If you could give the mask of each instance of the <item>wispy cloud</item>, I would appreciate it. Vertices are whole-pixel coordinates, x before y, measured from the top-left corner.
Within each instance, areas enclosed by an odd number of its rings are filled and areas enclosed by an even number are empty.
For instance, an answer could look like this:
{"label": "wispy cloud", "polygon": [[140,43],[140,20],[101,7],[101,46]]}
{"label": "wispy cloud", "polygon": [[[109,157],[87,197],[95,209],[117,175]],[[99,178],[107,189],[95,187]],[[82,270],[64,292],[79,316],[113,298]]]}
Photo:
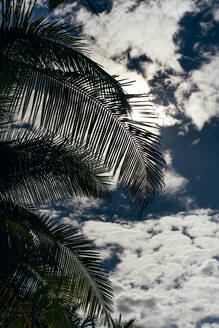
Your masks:
{"label": "wispy cloud", "polygon": [[191,146],[195,146],[195,145],[199,144],[201,139],[199,138],[197,139],[196,139],[192,142]]}

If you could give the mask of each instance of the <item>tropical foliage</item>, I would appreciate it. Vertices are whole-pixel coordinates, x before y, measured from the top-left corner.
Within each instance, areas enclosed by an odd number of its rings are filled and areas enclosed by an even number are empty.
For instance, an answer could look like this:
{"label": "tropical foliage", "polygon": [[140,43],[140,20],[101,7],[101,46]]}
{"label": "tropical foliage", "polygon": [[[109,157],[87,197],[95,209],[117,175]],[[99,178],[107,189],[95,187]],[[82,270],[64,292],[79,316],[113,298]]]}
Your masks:
{"label": "tropical foliage", "polygon": [[83,238],[78,232],[79,229],[56,223],[46,216],[20,206],[5,202],[1,202],[0,212],[1,227],[0,231],[1,255],[0,262],[8,264],[1,267],[0,294],[0,317],[1,327],[25,327],[43,327],[75,327],[78,319],[75,311],[79,306],[92,317],[98,313],[103,314],[106,318],[112,307],[112,295],[109,281],[102,271],[100,260],[92,242]]}
{"label": "tropical foliage", "polygon": [[[78,229],[60,224],[41,214],[36,208],[41,205],[61,199],[79,196],[109,198],[115,176],[118,183],[127,188],[131,196],[142,210],[162,188],[163,183],[161,169],[164,162],[158,149],[159,137],[151,131],[154,124],[134,122],[131,117],[132,105],[144,112],[146,117],[153,117],[153,113],[143,96],[126,94],[120,83],[86,55],[86,50],[75,28],[56,21],[49,21],[46,17],[39,14],[36,1],[14,0],[0,0],[1,7],[0,18],[0,153],[1,160],[0,175],[0,262],[5,263],[0,270],[0,327],[90,327],[95,323],[90,319],[79,319],[78,310],[82,310],[92,318],[99,317],[113,325],[109,315],[112,309],[112,292],[109,281],[101,267],[100,259],[92,242],[80,235]],[[48,5],[50,10],[68,1],[58,0],[49,0]],[[84,0],[80,2],[94,10],[92,2]],[[134,324],[129,322],[127,328]]]}

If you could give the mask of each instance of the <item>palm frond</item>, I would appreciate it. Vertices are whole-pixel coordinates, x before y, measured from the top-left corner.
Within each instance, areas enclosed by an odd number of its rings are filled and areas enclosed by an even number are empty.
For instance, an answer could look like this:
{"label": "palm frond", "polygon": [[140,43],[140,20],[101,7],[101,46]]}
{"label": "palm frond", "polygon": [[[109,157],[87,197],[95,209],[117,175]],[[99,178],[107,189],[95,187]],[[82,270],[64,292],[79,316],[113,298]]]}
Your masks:
{"label": "palm frond", "polygon": [[[1,236],[1,247],[0,251],[1,261],[5,255],[8,262],[6,266],[0,270],[0,282],[1,294],[0,303],[3,306],[0,315],[1,320],[7,320],[13,316],[13,305],[17,311],[23,313],[23,308],[27,302],[29,307],[25,307],[27,313],[34,317],[32,312],[35,311],[35,317],[39,320],[54,320],[54,316],[60,324],[60,320],[66,320],[71,322],[78,318],[75,312],[77,306],[88,312],[91,317],[99,315],[106,318],[111,310],[112,304],[112,293],[109,281],[102,269],[100,260],[93,243],[79,234],[79,229],[73,228],[69,226],[57,224],[52,221],[46,216],[42,216],[35,212],[9,202],[0,202]],[[38,316],[37,311],[37,307],[42,310],[44,308],[42,315]],[[11,311],[5,311],[5,306],[9,307]],[[62,327],[68,327],[65,322]],[[53,327],[61,327],[58,324]],[[59,313],[60,311],[60,319],[58,320]],[[70,324],[69,327],[75,327]]]}
{"label": "palm frond", "polygon": [[122,317],[120,313],[119,320],[114,320],[111,316],[110,319],[112,327],[113,328],[134,328],[135,319],[132,319],[126,322],[122,322]]}
{"label": "palm frond", "polygon": [[[58,133],[64,138],[69,135],[80,144],[86,140],[86,146],[94,150],[97,158],[103,159],[105,165],[112,171],[114,176],[119,171],[118,181],[124,186],[129,186],[133,198],[139,202],[143,209],[162,188],[163,184],[162,173],[161,168],[164,163],[163,158],[158,149],[159,145],[159,136],[150,131],[145,129],[145,125],[153,127],[153,123],[135,123],[126,116],[119,118],[115,113],[120,106],[115,101],[112,95],[108,95],[108,97],[103,97],[102,92],[102,87],[96,88],[92,85],[93,80],[82,75],[74,73],[63,73],[59,71],[42,70],[29,68],[29,66],[21,65],[22,76],[17,85],[17,91],[22,99],[21,105],[19,110],[22,114],[22,120],[34,125],[38,124],[44,129],[53,133]],[[147,102],[144,104],[140,103],[140,108],[148,112],[148,116],[152,115],[151,108],[147,106]],[[135,106],[139,103],[135,102]]]}
{"label": "palm frond", "polygon": [[70,137],[62,138],[58,135],[50,134],[46,134],[40,130],[31,130],[16,126],[0,133],[0,150],[1,158],[4,158],[0,165],[0,178],[1,182],[0,189],[0,199],[7,199],[16,202],[39,204],[55,201],[64,197],[70,198],[76,196],[98,197],[106,199],[109,199],[109,193],[112,187],[112,182],[107,172],[108,168],[102,162],[94,151],[86,145],[74,140]]}
{"label": "palm frond", "polygon": [[[39,327],[50,322],[54,323],[54,319],[57,315],[63,319],[63,311],[65,307],[61,305],[58,296],[50,282],[46,281],[44,277],[37,272],[37,268],[42,264],[42,255],[44,255],[43,249],[39,249],[34,242],[33,237],[27,228],[16,222],[7,219],[1,215],[1,246],[0,253],[1,261],[6,260],[4,268],[1,267],[0,274],[0,322],[2,327]],[[66,323],[64,327],[69,327]],[[74,309],[73,314],[75,311],[75,304]]]}
{"label": "palm frond", "polygon": [[[1,60],[11,65],[17,73],[17,82],[16,91],[22,101],[19,105],[22,113],[22,119],[26,118],[28,123],[35,124],[37,120],[42,127],[53,133],[58,133],[65,137],[69,135],[81,142],[85,140],[88,146],[95,150],[100,158],[104,158],[104,163],[112,170],[114,175],[119,173],[119,181],[123,186],[130,186],[131,196],[140,203],[142,210],[163,187],[163,180],[161,168],[164,164],[163,158],[159,151],[159,137],[145,128],[154,124],[133,122],[130,118],[132,104],[145,111],[150,118],[153,114],[146,101],[142,103],[141,97],[136,103],[136,95],[129,95],[125,94],[120,84],[95,63],[82,53],[81,53],[75,38],[66,31],[67,27],[58,23],[48,23],[43,16],[36,21],[31,21],[31,14],[34,6],[26,8],[23,0],[16,2],[15,6],[8,9],[10,13],[3,11],[2,18],[2,27],[0,31],[0,37],[2,42],[1,53]],[[10,107],[14,110],[14,106]]]}
{"label": "palm frond", "polygon": [[[109,315],[108,328],[137,328],[135,325],[135,319],[131,319],[128,321],[122,321],[122,316],[121,313],[118,320],[114,319],[113,319],[111,315]],[[98,320],[94,318],[90,319],[91,318],[86,318],[85,321],[85,327],[94,328],[101,328],[106,327],[103,323]]]}
{"label": "palm frond", "polygon": [[87,56],[83,54],[85,47],[80,38],[73,35],[74,28],[57,21],[51,23],[43,16],[37,19],[33,20],[31,14],[34,8],[34,4],[31,8],[26,8],[24,0],[16,1],[14,7],[10,2],[2,12],[0,32],[0,39],[1,45],[0,54],[15,61],[30,64],[36,67],[51,69],[59,69],[68,72],[76,72],[89,77],[93,79],[93,83],[98,89],[100,85],[105,97],[112,94],[118,104],[120,104],[120,114],[125,114],[130,113],[131,108],[120,84],[115,78],[106,72],[96,63]]}
{"label": "palm frond", "polygon": [[4,128],[6,122],[8,123],[13,121],[14,115],[13,108],[16,108],[19,101],[19,100],[16,95],[16,86],[14,83],[16,75],[15,70],[14,72],[13,67],[6,65],[4,61],[3,62],[0,57],[0,128]]}

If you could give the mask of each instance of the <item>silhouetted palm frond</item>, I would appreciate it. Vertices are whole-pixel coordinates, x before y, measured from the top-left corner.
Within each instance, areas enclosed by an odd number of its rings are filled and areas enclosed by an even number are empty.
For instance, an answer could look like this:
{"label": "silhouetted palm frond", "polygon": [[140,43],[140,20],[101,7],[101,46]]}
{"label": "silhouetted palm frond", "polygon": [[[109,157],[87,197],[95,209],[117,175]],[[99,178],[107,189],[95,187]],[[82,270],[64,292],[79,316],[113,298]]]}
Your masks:
{"label": "silhouetted palm frond", "polygon": [[5,267],[1,269],[0,276],[0,322],[8,323],[8,328],[12,319],[14,324],[17,320],[23,322],[26,315],[38,327],[37,322],[47,324],[54,323],[54,327],[74,327],[73,323],[77,321],[76,309],[80,308],[87,312],[91,317],[96,316],[107,318],[112,306],[112,292],[109,281],[102,268],[100,260],[93,243],[79,234],[79,229],[56,223],[45,216],[40,215],[32,210],[7,202],[0,202],[1,238],[0,256],[2,261],[6,260]]}
{"label": "silhouetted palm frond", "polygon": [[[121,313],[118,320],[112,318],[111,315],[109,315],[108,328],[135,328],[135,319],[132,319],[128,321],[122,321],[122,318]],[[93,328],[101,328],[105,327],[105,325],[95,318],[90,319],[90,318],[85,319],[86,327]]]}
{"label": "silhouetted palm frond", "polygon": [[117,80],[102,69],[99,65],[84,54],[86,47],[79,37],[73,36],[74,27],[55,21],[51,23],[44,15],[39,18],[33,19],[32,15],[34,8],[34,3],[27,9],[24,0],[14,2],[16,4],[8,3],[5,5],[0,17],[0,41],[1,43],[0,54],[17,62],[25,63],[39,68],[54,69],[59,69],[65,72],[76,72],[91,78],[95,81],[95,85],[100,89],[100,86],[103,86],[102,91],[106,94],[113,94],[121,108],[121,114],[130,113],[130,106],[121,86]]}
{"label": "silhouetted palm frond", "polygon": [[[38,125],[46,131],[57,133],[64,138],[70,135],[72,140],[76,140],[79,144],[86,140],[86,147],[93,149],[98,159],[102,159],[105,166],[109,168],[114,175],[119,171],[118,181],[123,185],[129,187],[133,198],[141,204],[142,208],[153,199],[154,195],[162,188],[162,174],[160,168],[163,164],[163,159],[158,150],[159,142],[159,137],[150,131],[145,130],[144,124],[137,124],[124,115],[120,118],[115,114],[118,106],[113,96],[102,97],[102,89],[93,88],[92,79],[80,75],[75,73],[62,73],[61,71],[33,69],[23,64],[16,69],[20,78],[16,91],[21,99],[18,111],[22,116],[22,120],[32,125]],[[19,68],[22,73],[22,78],[19,74]],[[148,109],[150,117],[152,110]],[[147,110],[147,104],[145,104],[145,110]]]}
{"label": "silhouetted palm frond", "polygon": [[122,322],[122,317],[120,313],[119,320],[114,320],[111,316],[110,319],[112,327],[113,328],[134,328],[135,319],[132,319],[126,322]]}
{"label": "silhouetted palm frond", "polygon": [[0,152],[3,159],[0,164],[0,200],[7,199],[16,202],[39,204],[50,202],[65,197],[69,198],[77,196],[98,197],[106,199],[109,198],[109,192],[112,187],[112,182],[110,179],[107,168],[91,148],[87,147],[86,143],[82,144],[69,137],[64,139],[58,135],[46,134],[41,130],[33,130],[16,126],[0,133]]}
{"label": "silhouetted palm frond", "polygon": [[120,84],[95,63],[82,53],[78,41],[70,34],[67,26],[56,22],[50,24],[43,16],[34,21],[30,18],[34,7],[25,8],[24,2],[20,0],[15,5],[3,10],[0,32],[1,44],[1,59],[2,65],[6,64],[14,67],[13,71],[15,92],[19,99],[19,107],[15,96],[16,103],[12,104],[11,108],[14,113],[15,109],[28,124],[37,124],[51,133],[59,133],[64,139],[71,134],[73,140],[81,142],[85,140],[88,147],[94,149],[97,155],[114,175],[118,175],[118,182],[127,187],[131,192],[132,197],[144,208],[163,187],[162,173],[161,169],[164,163],[163,158],[158,149],[159,145],[159,137],[147,128],[155,125],[148,123],[133,122],[130,116],[132,105],[144,110],[147,117],[151,118],[153,113],[144,98],[135,99],[139,95],[131,95],[125,94]]}
{"label": "silhouetted palm frond", "polygon": [[[163,187],[163,178],[161,169],[164,164],[163,158],[159,151],[159,137],[150,130],[156,126],[149,122],[141,123],[131,120],[132,107],[141,109],[149,120],[155,115],[144,96],[126,94],[123,90],[123,85],[87,56],[85,47],[74,28],[56,21],[51,23],[45,16],[34,16],[36,1],[14,0],[0,0],[0,153],[1,159],[0,166],[0,261],[7,263],[0,269],[0,326],[6,328],[20,327],[35,328],[80,328],[96,327],[100,319],[104,319],[114,328],[133,328],[134,320],[123,324],[109,319],[112,308],[112,292],[109,280],[102,269],[99,257],[92,242],[79,235],[78,229],[64,225],[60,225],[27,206],[29,204],[36,205],[66,197],[85,196],[108,198],[112,185],[112,181],[116,181],[128,189],[142,210]],[[52,9],[61,4],[74,2],[74,0],[49,0],[49,8]],[[92,0],[75,1],[94,9]],[[77,309],[85,311],[89,318],[82,320],[78,315]]]}

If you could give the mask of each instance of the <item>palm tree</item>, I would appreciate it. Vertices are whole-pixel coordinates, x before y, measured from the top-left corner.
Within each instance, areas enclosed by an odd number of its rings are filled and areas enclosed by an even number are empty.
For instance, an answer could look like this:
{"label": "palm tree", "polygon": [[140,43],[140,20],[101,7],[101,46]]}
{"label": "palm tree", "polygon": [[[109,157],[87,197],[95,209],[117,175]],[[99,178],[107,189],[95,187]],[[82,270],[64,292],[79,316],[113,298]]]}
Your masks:
{"label": "palm tree", "polygon": [[[153,124],[134,122],[131,118],[132,105],[137,106],[149,116],[154,115],[142,96],[126,94],[118,81],[107,73],[97,64],[85,55],[86,50],[81,40],[75,34],[75,29],[57,21],[51,22],[45,17],[36,14],[36,1],[14,0],[0,0],[1,5],[0,24],[0,151],[1,160],[0,179],[1,261],[7,260],[6,266],[0,269],[0,323],[2,327],[78,327],[81,322],[76,309],[82,309],[92,317],[99,316],[109,320],[109,314],[112,308],[112,293],[109,281],[101,268],[99,259],[92,243],[78,235],[78,230],[51,222],[48,217],[41,216],[35,208],[40,205],[60,199],[81,196],[109,198],[115,175],[119,184],[126,187],[142,211],[163,186],[161,168],[164,162],[158,148],[160,137],[145,128],[154,126]],[[49,1],[50,10],[66,1]],[[81,1],[85,4],[93,8],[91,1]]]}

